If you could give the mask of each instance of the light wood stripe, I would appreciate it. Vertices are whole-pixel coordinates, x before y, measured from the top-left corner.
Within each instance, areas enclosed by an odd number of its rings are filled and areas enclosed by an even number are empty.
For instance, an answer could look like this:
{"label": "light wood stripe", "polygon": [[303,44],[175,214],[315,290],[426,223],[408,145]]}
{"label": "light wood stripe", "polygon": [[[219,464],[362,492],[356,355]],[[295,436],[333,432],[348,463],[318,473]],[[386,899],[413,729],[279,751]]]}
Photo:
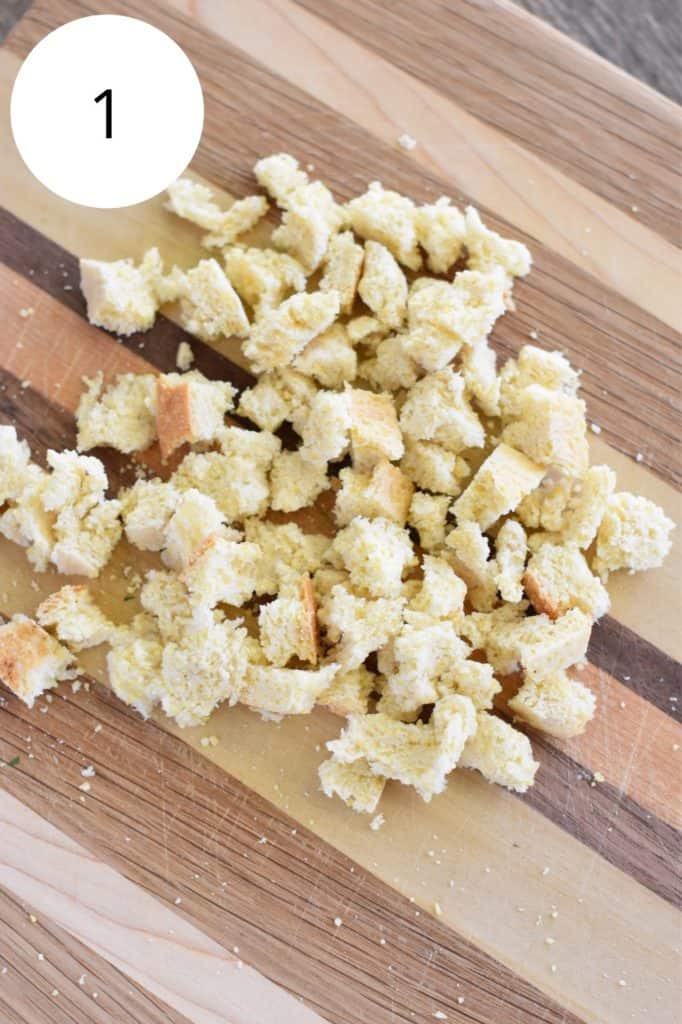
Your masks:
{"label": "light wood stripe", "polygon": [[[207,0],[173,0],[174,6],[298,86],[358,124],[395,149],[398,137],[406,130],[419,141],[411,157],[417,164],[478,204],[503,212],[508,223],[544,244],[668,324],[679,329],[682,321],[675,291],[682,268],[680,251],[653,231],[502,134],[469,114],[439,93],[372,52],[369,40],[363,45],[292,0],[233,0],[217,4]],[[612,259],[615,247],[620,251],[619,260]]]}
{"label": "light wood stripe", "polygon": [[321,1024],[322,1019],[206,936],[180,916],[111,869],[6,792],[0,791],[0,819],[4,839],[0,851],[0,883],[21,899],[27,901],[96,952],[196,1024],[261,1024],[264,1009],[282,1024]]}
{"label": "light wood stripe", "polygon": [[188,1019],[158,999],[45,917],[37,915],[35,907],[21,902],[0,888],[0,1019],[9,1024],[51,1024],[68,1020],[70,1024],[189,1024]]}

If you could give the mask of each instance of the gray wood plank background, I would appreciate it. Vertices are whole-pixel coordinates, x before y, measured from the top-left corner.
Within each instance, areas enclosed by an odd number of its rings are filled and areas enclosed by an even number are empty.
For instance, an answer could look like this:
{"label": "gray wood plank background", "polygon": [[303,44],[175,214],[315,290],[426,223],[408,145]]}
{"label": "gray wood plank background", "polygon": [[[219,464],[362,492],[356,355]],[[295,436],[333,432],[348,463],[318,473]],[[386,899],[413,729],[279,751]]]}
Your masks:
{"label": "gray wood plank background", "polygon": [[[678,0],[517,0],[523,7],[676,101],[682,103],[682,3]],[[30,6],[31,0],[0,0],[0,40],[4,38],[13,24]]]}

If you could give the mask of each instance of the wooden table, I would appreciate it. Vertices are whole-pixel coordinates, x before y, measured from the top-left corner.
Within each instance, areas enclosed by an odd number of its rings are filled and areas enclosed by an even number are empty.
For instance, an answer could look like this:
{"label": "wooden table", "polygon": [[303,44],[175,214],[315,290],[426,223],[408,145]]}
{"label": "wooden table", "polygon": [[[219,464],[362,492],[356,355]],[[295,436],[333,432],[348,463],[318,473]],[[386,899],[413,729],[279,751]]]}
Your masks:
{"label": "wooden table", "polygon": [[[175,732],[159,722],[144,722],[110,697],[97,653],[86,662],[91,682],[74,694],[68,686],[32,712],[9,697],[0,709],[0,1015],[1,1024],[330,1021],[338,1024],[417,1022],[673,1022],[676,1018],[680,783],[678,557],[659,572],[614,580],[612,613],[596,629],[584,678],[598,694],[599,714],[583,737],[566,743],[534,740],[541,767],[536,785],[524,798],[508,794],[465,772],[428,806],[396,787],[384,801],[385,826],[378,832],[317,791],[315,768],[339,723],[323,713],[267,726],[245,708],[218,714],[204,729]],[[529,242],[536,268],[515,291],[518,310],[503,319],[492,337],[504,356],[538,333],[538,343],[563,349],[581,369],[590,418],[602,430],[592,438],[593,456],[616,467],[620,486],[648,494],[679,519],[675,407],[679,366],[678,111],[674,105],[501,0],[443,5],[433,0],[303,0],[146,3],[143,8],[123,0],[37,0],[0,51],[0,87],[6,100],[21,59],[47,31],[69,19],[100,11],[141,14],[180,41],[200,73],[206,100],[206,130],[192,170],[234,195],[247,193],[256,156],[283,149],[296,153],[346,198],[376,177],[421,201],[445,192],[481,206],[493,224]],[[89,211],[58,201],[32,179],[14,151],[2,103],[0,181],[5,209],[0,216],[0,420],[14,423],[37,451],[74,444],[73,414],[83,372],[173,367],[181,329],[169,320],[123,345],[86,323],[77,284],[77,256],[135,256],[155,242],[169,261],[197,258],[197,233],[163,210],[162,198],[127,211]],[[0,545],[0,613],[29,610],[59,582],[51,574],[32,580],[21,549]],[[215,350],[192,341],[200,370],[245,382],[238,346],[228,341]],[[122,608],[123,575],[106,573],[98,585],[109,610]],[[419,141],[409,154],[396,144],[405,130]],[[124,480],[126,467],[111,460],[111,475]],[[97,769],[84,793],[82,768]],[[132,556],[123,548],[115,558],[118,569]]]}

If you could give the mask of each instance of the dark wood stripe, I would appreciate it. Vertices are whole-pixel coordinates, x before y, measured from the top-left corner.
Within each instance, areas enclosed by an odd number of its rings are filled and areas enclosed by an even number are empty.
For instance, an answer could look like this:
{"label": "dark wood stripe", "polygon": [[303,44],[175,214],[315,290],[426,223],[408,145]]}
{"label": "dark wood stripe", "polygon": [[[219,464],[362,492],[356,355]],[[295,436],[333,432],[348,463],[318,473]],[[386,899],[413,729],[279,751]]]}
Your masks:
{"label": "dark wood stripe", "polygon": [[593,775],[537,733],[532,733],[532,741],[535,755],[540,764],[535,783],[522,799],[569,833],[662,898],[678,906],[682,895],[679,867],[682,848],[680,833],[608,783],[593,784]]}
{"label": "dark wood stripe", "polygon": [[187,1019],[41,914],[36,914],[37,920],[30,921],[31,909],[0,888],[0,969],[5,971],[0,977],[0,1018],[4,1024],[116,1024],[189,1024]]}
{"label": "dark wood stripe", "polygon": [[[64,306],[86,318],[86,306],[79,286],[80,276],[77,257],[0,206],[0,260],[13,271],[27,278]],[[152,330],[120,339],[123,345],[146,359],[162,372],[176,371],[176,354],[179,343],[184,340],[191,345],[195,358],[193,366],[212,379],[230,380],[240,390],[251,386],[255,382],[252,374],[160,314]]]}
{"label": "dark wood stripe", "polygon": [[[46,715],[33,714],[11,696],[0,711],[0,757],[8,760],[20,754],[20,764],[1,773],[0,785],[170,906],[181,895],[181,908],[201,930],[223,944],[237,942],[244,961],[305,1000],[333,1024],[367,1021],[377,1024],[431,1020],[438,1009],[452,1020],[469,1019],[490,1024],[580,1024],[579,1019],[429,914],[417,914],[413,904],[173,736],[134,715],[100,685],[54,701]],[[97,778],[85,803],[76,806],[82,764],[94,764]],[[335,930],[332,945],[326,939],[341,906],[343,926]],[[464,994],[465,1009],[456,1001]]]}
{"label": "dark wood stripe", "polygon": [[611,616],[605,616],[593,628],[588,654],[589,661],[621,682],[640,696],[680,722],[682,695],[682,665]]}
{"label": "dark wood stripe", "polygon": [[680,239],[679,196],[680,138],[676,107],[646,93],[638,84],[630,88],[616,69],[608,70],[590,55],[574,50],[568,41],[509,5],[485,4],[471,0],[450,4],[435,0],[329,0],[322,5],[314,0],[297,0],[302,5],[451,100],[504,133],[627,213],[635,206],[637,219],[679,245]]}
{"label": "dark wood stripe", "polygon": [[[485,209],[481,211],[494,228],[529,242],[535,256],[534,274],[518,284],[515,296],[519,310],[504,317],[493,334],[493,341],[517,350],[528,338],[529,330],[540,330],[540,344],[562,349],[582,371],[590,418],[602,427],[604,439],[632,457],[642,450],[651,468],[670,481],[682,481],[679,447],[671,442],[671,412],[680,397],[676,388],[679,336],[671,329],[564,258],[535,242]],[[374,178],[421,201],[452,191],[449,184],[424,171],[395,146],[383,143],[361,127],[269,71],[266,67],[156,0],[149,0],[144,16],[169,34],[183,37],[183,45],[201,67],[206,113],[202,140],[193,167],[235,195],[253,191],[252,164],[266,152],[289,150],[306,162],[344,199],[363,189]],[[53,0],[47,13],[39,2],[12,33],[9,44],[20,56],[45,33],[45,24],[100,12],[100,0]],[[115,11],[133,16],[138,12],[131,0],[116,0]],[[230,123],[230,158],[225,159],[224,124]],[[344,26],[354,32],[362,21],[359,13],[354,23]],[[412,27],[410,37],[416,47],[418,36]],[[384,13],[390,27],[390,7]],[[439,5],[439,18],[446,11]]]}

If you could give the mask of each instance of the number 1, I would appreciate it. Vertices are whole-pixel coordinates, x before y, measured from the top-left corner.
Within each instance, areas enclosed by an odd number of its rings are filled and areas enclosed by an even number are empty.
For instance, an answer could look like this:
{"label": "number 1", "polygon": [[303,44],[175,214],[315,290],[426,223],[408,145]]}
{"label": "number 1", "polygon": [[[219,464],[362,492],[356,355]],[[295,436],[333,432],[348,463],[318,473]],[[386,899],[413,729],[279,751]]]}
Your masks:
{"label": "number 1", "polygon": [[105,137],[108,139],[112,138],[112,89],[110,88],[103,91],[99,96],[95,98],[94,102],[98,103],[104,98],[106,102],[105,107]]}

